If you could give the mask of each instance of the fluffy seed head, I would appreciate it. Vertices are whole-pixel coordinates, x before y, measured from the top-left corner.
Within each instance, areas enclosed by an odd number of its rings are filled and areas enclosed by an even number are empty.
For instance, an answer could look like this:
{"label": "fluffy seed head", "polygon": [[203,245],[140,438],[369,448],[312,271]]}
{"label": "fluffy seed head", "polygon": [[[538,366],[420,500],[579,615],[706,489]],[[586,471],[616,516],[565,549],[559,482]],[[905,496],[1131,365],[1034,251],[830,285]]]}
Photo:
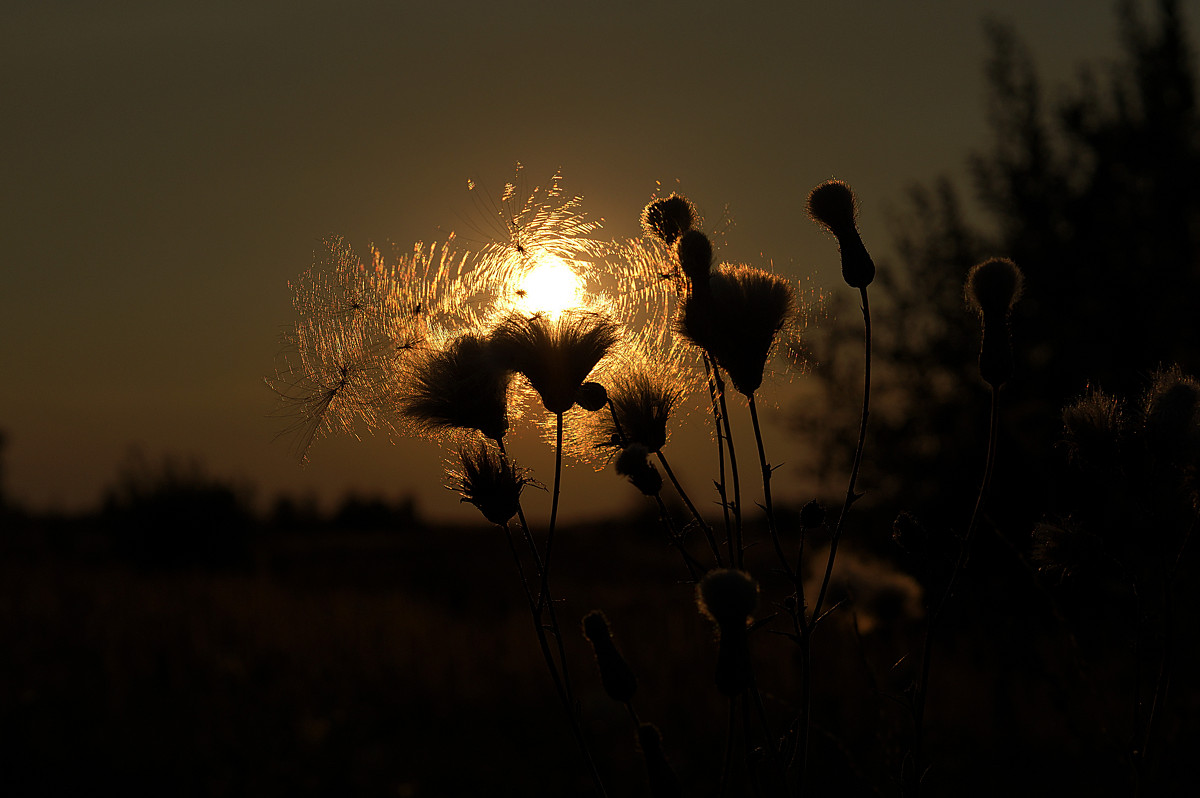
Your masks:
{"label": "fluffy seed head", "polygon": [[793,289],[787,280],[769,272],[748,267],[722,267],[708,280],[709,296],[691,295],[684,301],[677,328],[685,338],[711,354],[727,373],[738,391],[749,396],[762,385],[765,366],[777,336],[793,317],[796,307]]}
{"label": "fluffy seed head", "polygon": [[525,485],[532,483],[527,471],[517,466],[498,452],[482,444],[462,447],[459,452],[460,468],[450,474],[451,482],[447,487],[461,494],[461,501],[474,504],[488,520],[499,525],[504,525],[518,512],[520,495]]}
{"label": "fluffy seed head", "polygon": [[609,395],[617,423],[609,423],[604,428],[604,443],[623,439],[626,444],[639,444],[651,453],[660,451],[667,441],[667,420],[682,399],[682,391],[664,380],[658,379],[643,371],[625,372],[613,378]]}
{"label": "fluffy seed head", "polygon": [[1200,383],[1186,375],[1177,367],[1156,371],[1152,384],[1143,401],[1143,412],[1146,443],[1152,453],[1171,462],[1182,462],[1196,459],[1200,452]]}
{"label": "fluffy seed head", "polygon": [[641,220],[643,228],[646,232],[661,239],[669,246],[673,245],[679,237],[693,228],[696,222],[697,216],[695,208],[690,201],[681,195],[673,193],[666,198],[653,201],[643,209]]}
{"label": "fluffy seed head", "polygon": [[1118,457],[1126,425],[1124,402],[1097,389],[1093,389],[1079,399],[1064,408],[1062,414],[1066,447],[1071,460],[1083,465],[1118,468]]}
{"label": "fluffy seed head", "polygon": [[450,429],[478,430],[487,437],[498,440],[504,436],[508,427],[506,398],[510,372],[503,368],[486,340],[475,335],[463,335],[449,343],[445,349],[428,353],[414,361],[404,381],[406,388],[398,393],[397,402],[400,414],[421,428],[431,431]]}
{"label": "fluffy seed head", "polygon": [[848,184],[839,180],[828,180],[818,185],[810,192],[807,202],[807,211],[811,219],[839,238],[854,231],[856,226],[857,204],[856,197]]}
{"label": "fluffy seed head", "polygon": [[607,317],[594,312],[565,312],[555,320],[540,314],[529,316],[514,313],[502,320],[492,332],[489,340],[493,350],[505,366],[524,375],[540,396],[546,409],[552,413],[565,413],[575,403],[580,387],[592,370],[618,341],[617,324]]}
{"label": "fluffy seed head", "polygon": [[993,258],[978,264],[969,271],[965,286],[965,298],[969,307],[981,316],[1007,316],[1020,295],[1023,287],[1023,273],[1012,260],[1001,258]]}
{"label": "fluffy seed head", "polygon": [[744,625],[756,607],[758,599],[758,583],[747,573],[737,569],[714,569],[705,575],[697,587],[696,598],[699,611],[720,626],[733,625]]}

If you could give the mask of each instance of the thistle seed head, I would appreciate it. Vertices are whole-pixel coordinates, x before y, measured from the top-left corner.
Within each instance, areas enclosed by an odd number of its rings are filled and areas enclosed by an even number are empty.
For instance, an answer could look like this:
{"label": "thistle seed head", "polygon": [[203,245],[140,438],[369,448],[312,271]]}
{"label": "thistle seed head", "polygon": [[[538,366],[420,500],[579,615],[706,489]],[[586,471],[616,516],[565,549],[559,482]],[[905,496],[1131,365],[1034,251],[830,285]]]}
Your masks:
{"label": "thistle seed head", "polygon": [[641,217],[642,228],[648,233],[661,239],[669,246],[673,246],[680,236],[692,229],[696,225],[697,216],[696,209],[688,199],[675,192],[666,198],[653,201],[644,208]]}
{"label": "thistle seed head", "polygon": [[1013,261],[1002,258],[993,258],[978,264],[969,271],[965,286],[965,298],[970,308],[983,317],[993,316],[1006,317],[1019,297],[1023,287],[1023,274]]}
{"label": "thistle seed head", "polygon": [[541,398],[546,409],[552,413],[564,413],[574,405],[581,386],[593,369],[618,341],[617,324],[607,317],[596,313],[575,311],[563,313],[555,320],[539,314],[529,316],[513,314],[503,319],[491,333],[490,345],[503,365],[524,375]]}
{"label": "thistle seed head", "polygon": [[1152,384],[1143,401],[1144,428],[1146,443],[1151,453],[1169,462],[1185,464],[1195,462],[1200,456],[1200,383],[1185,374],[1177,366],[1155,372]]}
{"label": "thistle seed head", "polygon": [[472,445],[459,449],[459,469],[450,473],[451,482],[447,487],[461,494],[461,501],[470,503],[477,507],[487,520],[503,526],[518,512],[520,495],[525,485],[532,483],[527,471],[483,444]]}
{"label": "thistle seed head", "polygon": [[699,611],[722,628],[730,626],[744,626],[753,612],[757,604],[759,587],[757,582],[746,572],[736,569],[714,569],[705,575],[697,587],[696,598]]}
{"label": "thistle seed head", "polygon": [[641,370],[624,373],[613,378],[609,395],[616,421],[609,420],[603,431],[604,440],[608,441],[624,439],[626,444],[639,444],[652,453],[660,451],[667,441],[667,421],[671,414],[683,399],[682,390]]}
{"label": "thistle seed head", "polygon": [[503,367],[486,339],[473,335],[464,335],[451,341],[443,350],[430,352],[414,360],[404,380],[407,386],[396,395],[399,413],[421,428],[430,431],[453,429],[477,430],[487,437],[499,441],[508,429],[507,406],[507,391],[511,373]]}
{"label": "thistle seed head", "polygon": [[1112,469],[1119,467],[1119,453],[1125,433],[1126,422],[1124,402],[1097,389],[1093,389],[1072,404],[1066,406],[1062,412],[1065,440],[1069,458],[1079,464]]}
{"label": "thistle seed head", "polygon": [[712,355],[729,376],[737,390],[747,396],[753,394],[762,384],[766,362],[778,335],[794,316],[796,305],[794,292],[788,280],[769,272],[749,267],[721,267],[708,281],[710,296],[706,298],[691,295],[684,301],[677,328],[685,338]]}

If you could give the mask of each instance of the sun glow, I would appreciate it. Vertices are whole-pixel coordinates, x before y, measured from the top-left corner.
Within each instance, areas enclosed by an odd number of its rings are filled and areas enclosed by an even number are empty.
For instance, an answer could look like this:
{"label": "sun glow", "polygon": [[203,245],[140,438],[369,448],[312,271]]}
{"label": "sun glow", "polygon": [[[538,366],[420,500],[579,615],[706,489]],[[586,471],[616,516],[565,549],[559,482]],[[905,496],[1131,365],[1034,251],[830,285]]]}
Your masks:
{"label": "sun glow", "polygon": [[531,313],[544,313],[555,319],[565,311],[584,304],[585,285],[583,280],[568,263],[553,255],[543,254],[517,278],[516,305],[521,311]]}

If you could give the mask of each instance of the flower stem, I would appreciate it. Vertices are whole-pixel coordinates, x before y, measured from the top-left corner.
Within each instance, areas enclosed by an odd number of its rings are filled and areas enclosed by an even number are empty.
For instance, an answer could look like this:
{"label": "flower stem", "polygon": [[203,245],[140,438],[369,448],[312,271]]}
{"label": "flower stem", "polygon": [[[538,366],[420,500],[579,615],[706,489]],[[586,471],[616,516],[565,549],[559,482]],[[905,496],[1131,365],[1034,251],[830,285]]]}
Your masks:
{"label": "flower stem", "polygon": [[748,398],[751,419],[756,441],[762,477],[764,496],[764,506],[767,516],[769,533],[778,558],[789,579],[794,583],[796,579],[781,544],[773,508],[771,489],[771,478],[772,470],[766,459],[765,450],[756,405],[755,396],[752,392]]}
{"label": "flower stem", "polygon": [[999,387],[992,386],[988,441],[984,472],[971,516],[957,557],[945,589],[927,624],[922,656],[921,673],[914,699],[913,717],[914,727],[914,745],[909,776],[911,783],[904,786],[906,795],[919,796],[921,778],[923,729],[934,639],[943,613],[951,598],[959,575],[967,560],[970,544],[984,496],[992,476],[997,446],[999,410]]}
{"label": "flower stem", "polygon": [[671,468],[664,454],[661,450],[655,453],[664,470],[679,496],[703,531],[714,555],[717,567],[724,567],[719,548],[710,526],[703,518],[689,497]]}

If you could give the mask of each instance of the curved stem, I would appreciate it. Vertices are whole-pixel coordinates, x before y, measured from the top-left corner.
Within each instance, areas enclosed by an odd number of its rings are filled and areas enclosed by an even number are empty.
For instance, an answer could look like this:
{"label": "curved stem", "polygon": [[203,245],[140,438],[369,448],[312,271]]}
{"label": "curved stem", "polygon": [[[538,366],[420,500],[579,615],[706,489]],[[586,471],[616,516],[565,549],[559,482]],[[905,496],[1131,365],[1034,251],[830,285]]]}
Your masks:
{"label": "curved stem", "polygon": [[680,483],[670,466],[661,450],[655,453],[664,470],[675,489],[677,494],[682,499],[696,521],[703,531],[715,558],[718,567],[723,567],[720,550],[712,531],[711,527],[703,518]]}
{"label": "curved stem", "polygon": [[914,732],[914,742],[911,777],[913,781],[909,788],[908,794],[915,796],[919,794],[922,771],[922,745],[924,716],[929,681],[933,644],[941,617],[952,596],[958,577],[966,562],[972,537],[984,496],[992,476],[997,446],[999,410],[999,388],[992,386],[988,442],[984,472],[971,516],[957,557],[944,592],[928,622],[923,648],[920,680],[917,687],[913,712]]}
{"label": "curved stem", "polygon": [[836,525],[832,534],[825,572],[811,615],[814,624],[820,617],[820,613],[830,582],[837,549],[842,533],[844,522],[850,507],[860,497],[855,492],[855,486],[861,464],[869,415],[871,375],[871,359],[872,337],[870,311],[867,291],[864,286],[860,291],[864,321],[864,381],[863,402],[858,439],[847,488],[846,497]]}

